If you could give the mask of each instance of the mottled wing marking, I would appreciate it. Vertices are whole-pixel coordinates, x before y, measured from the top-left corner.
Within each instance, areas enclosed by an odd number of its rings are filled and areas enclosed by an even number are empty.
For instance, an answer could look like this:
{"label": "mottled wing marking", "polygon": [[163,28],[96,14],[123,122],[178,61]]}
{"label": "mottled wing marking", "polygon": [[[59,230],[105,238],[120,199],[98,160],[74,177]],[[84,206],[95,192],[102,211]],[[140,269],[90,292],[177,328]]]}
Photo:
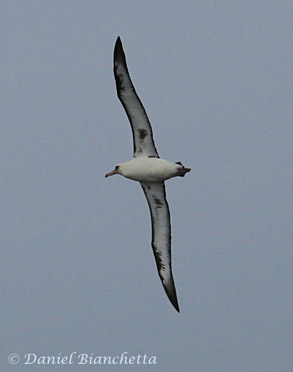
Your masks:
{"label": "mottled wing marking", "polygon": [[125,56],[120,38],[118,37],[115,45],[114,54],[114,73],[116,84],[117,94],[125,110],[131,125],[133,137],[134,157],[159,157],[159,156],[154,143],[151,125],[148,118],[145,110],[136,92],[131,80],[128,70]]}
{"label": "mottled wing marking", "polygon": [[166,293],[171,302],[178,312],[179,309],[176,292],[172,271],[171,256],[171,231],[169,207],[166,198],[165,186],[164,183],[151,183],[141,182],[143,190],[147,199],[150,210],[152,225],[152,246],[157,266],[158,273]]}

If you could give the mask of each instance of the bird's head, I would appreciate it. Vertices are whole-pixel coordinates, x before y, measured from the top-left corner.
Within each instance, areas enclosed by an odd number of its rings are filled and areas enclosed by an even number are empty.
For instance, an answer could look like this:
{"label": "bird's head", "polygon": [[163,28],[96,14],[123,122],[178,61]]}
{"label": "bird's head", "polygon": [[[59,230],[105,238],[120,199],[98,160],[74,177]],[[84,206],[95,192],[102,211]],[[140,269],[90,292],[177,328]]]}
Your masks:
{"label": "bird's head", "polygon": [[117,174],[121,174],[120,171],[120,165],[118,165],[114,168],[115,169],[105,175],[105,179],[106,178],[113,175]]}

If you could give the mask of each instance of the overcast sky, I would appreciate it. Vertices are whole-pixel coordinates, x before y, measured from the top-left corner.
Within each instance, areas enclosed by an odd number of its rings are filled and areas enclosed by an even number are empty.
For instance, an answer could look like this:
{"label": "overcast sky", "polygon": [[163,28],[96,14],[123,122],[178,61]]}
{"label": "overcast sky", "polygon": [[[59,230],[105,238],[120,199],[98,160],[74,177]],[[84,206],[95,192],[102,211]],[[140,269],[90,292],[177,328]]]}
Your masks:
{"label": "overcast sky", "polygon": [[[91,1],[6,1],[0,4],[1,106],[1,213],[1,284],[1,371],[95,371],[288,372],[292,366],[292,210],[293,110],[292,100],[293,50],[292,1],[251,0],[243,1],[115,1],[111,0]],[[133,82],[152,123],[156,146],[162,158],[181,162],[193,170],[184,178],[172,179],[166,183],[172,221],[173,270],[181,313],[176,312],[166,297],[158,276],[151,246],[150,218],[147,204],[139,184],[118,176],[105,179],[104,175],[120,162],[130,160],[132,156],[132,139],[130,127],[122,106],[117,98],[113,74],[113,49],[118,34],[122,40]],[[156,365],[77,365],[77,356],[83,352],[93,356],[120,356],[124,351],[128,356],[147,355],[156,357]],[[43,356],[69,356],[74,353],[73,365],[24,365],[27,353]],[[19,365],[11,365],[7,358],[12,354],[19,354]]]}

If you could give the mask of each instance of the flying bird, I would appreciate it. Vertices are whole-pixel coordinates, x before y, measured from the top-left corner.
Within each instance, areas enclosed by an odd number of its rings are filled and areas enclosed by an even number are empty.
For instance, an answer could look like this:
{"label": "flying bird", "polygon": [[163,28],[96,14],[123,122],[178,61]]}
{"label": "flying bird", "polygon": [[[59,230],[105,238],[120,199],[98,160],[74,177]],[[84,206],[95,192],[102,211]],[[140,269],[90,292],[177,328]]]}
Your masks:
{"label": "flying bird", "polygon": [[114,75],[116,83],[117,95],[123,106],[129,119],[132,131],[134,152],[133,157],[130,161],[118,164],[115,169],[105,175],[107,177],[117,174],[121,175],[129,179],[140,182],[148,203],[151,217],[152,235],[152,246],[159,276],[163,285],[165,291],[174,308],[179,312],[179,308],[174,281],[172,273],[171,256],[171,236],[170,213],[168,203],[166,199],[166,194],[164,181],[177,176],[183,177],[190,169],[183,166],[181,162],[173,163],[160,158],[156,149],[153,137],[152,128],[145,110],[136,92],[131,80],[128,70],[125,56],[120,37],[118,37],[114,49]]}

